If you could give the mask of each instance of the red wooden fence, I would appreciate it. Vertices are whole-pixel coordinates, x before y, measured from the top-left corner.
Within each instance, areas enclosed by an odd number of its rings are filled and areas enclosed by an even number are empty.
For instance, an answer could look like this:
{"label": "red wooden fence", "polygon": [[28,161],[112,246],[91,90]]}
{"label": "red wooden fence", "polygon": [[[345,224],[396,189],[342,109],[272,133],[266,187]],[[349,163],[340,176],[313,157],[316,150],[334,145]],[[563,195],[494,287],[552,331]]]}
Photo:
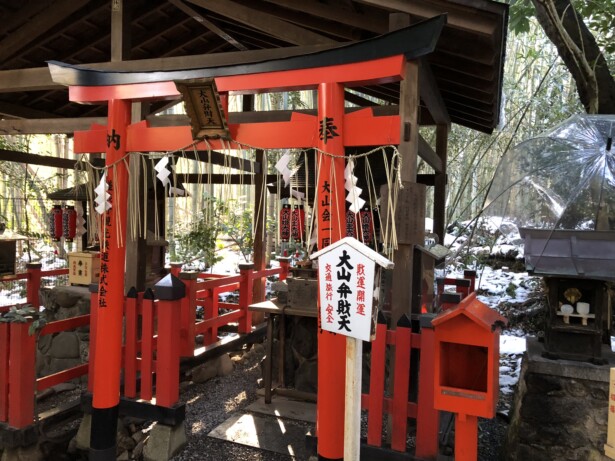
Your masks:
{"label": "red wooden fence", "polygon": [[[408,417],[417,420],[416,446],[415,456],[422,458],[435,458],[438,451],[438,413],[433,406],[433,376],[434,344],[433,331],[428,325],[424,325],[420,333],[413,333],[409,319],[405,315],[400,319],[395,330],[387,329],[386,321],[381,314],[376,329],[376,338],[371,344],[370,375],[370,392],[362,395],[361,405],[363,409],[368,411],[367,442],[368,446],[383,447],[382,433],[384,414],[390,415],[392,420],[391,449],[400,452],[406,452]],[[411,355],[412,349],[420,351],[418,400],[415,402],[409,401]],[[387,351],[387,346],[395,347],[394,357],[393,394],[389,398],[385,394],[385,382],[386,378],[385,367]]]}

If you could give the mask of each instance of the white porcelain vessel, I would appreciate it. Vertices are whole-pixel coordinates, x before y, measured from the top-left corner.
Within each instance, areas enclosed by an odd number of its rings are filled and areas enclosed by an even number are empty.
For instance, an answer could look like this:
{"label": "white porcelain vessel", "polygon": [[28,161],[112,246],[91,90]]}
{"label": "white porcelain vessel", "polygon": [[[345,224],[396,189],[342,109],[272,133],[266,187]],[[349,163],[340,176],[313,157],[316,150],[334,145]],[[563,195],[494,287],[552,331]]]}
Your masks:
{"label": "white porcelain vessel", "polygon": [[574,309],[572,305],[568,304],[563,304],[560,309],[562,313],[568,315],[573,313],[574,311]]}
{"label": "white porcelain vessel", "polygon": [[590,308],[590,304],[585,302],[577,302],[576,307],[577,313],[581,315],[585,315],[589,314]]}

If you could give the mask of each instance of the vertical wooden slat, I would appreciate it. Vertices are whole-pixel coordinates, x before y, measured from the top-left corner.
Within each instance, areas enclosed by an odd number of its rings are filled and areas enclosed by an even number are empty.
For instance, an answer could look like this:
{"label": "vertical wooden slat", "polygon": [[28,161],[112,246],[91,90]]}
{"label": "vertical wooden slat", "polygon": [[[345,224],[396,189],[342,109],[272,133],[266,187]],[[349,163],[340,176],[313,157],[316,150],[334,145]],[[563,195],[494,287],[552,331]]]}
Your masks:
{"label": "vertical wooden slat", "polygon": [[8,418],[9,394],[8,396],[9,389],[9,385],[8,381],[9,377],[9,362],[10,340],[10,329],[8,323],[0,323],[0,422],[6,422]]}
{"label": "vertical wooden slat", "polygon": [[393,394],[392,433],[391,446],[393,450],[404,452],[406,451],[407,428],[408,413],[407,409],[409,382],[410,359],[411,345],[411,324],[409,318],[404,314],[398,321],[395,333],[395,363],[394,367],[395,371]]}
{"label": "vertical wooden slat", "polygon": [[432,316],[423,316],[421,319],[421,338],[418,401],[416,444],[415,457],[428,459],[437,457],[438,451],[438,438],[439,412],[434,407],[434,379],[435,341],[433,328],[431,325],[431,320]]}
{"label": "vertical wooden slat", "polygon": [[152,399],[153,395],[153,356],[154,316],[154,294],[152,290],[148,288],[144,293],[142,305],[142,336],[141,367],[141,383],[140,398],[147,401]]}
{"label": "vertical wooden slat", "polygon": [[10,404],[8,414],[9,426],[19,429],[24,428],[32,424],[34,420],[35,367],[36,355],[36,336],[28,334],[31,321],[24,323],[10,323],[9,379],[9,398]]}
{"label": "vertical wooden slat", "polygon": [[180,327],[181,355],[184,357],[191,357],[194,355],[195,341],[196,305],[196,288],[198,272],[181,272],[179,277],[185,285],[185,295],[181,301],[181,322]]}
{"label": "vertical wooden slat", "polygon": [[385,359],[387,329],[386,320],[381,311],[378,316],[378,323],[376,329],[376,339],[372,342],[370,380],[370,390],[368,404],[368,426],[367,441],[368,445],[381,447],[382,443],[383,406],[384,400],[385,372]]}
{"label": "vertical wooden slat", "polygon": [[126,307],[125,320],[125,346],[124,350],[125,354],[124,361],[124,395],[129,398],[136,398],[136,384],[137,362],[137,301],[138,295],[136,290],[133,286],[127,294],[125,306]]}
{"label": "vertical wooden slat", "polygon": [[240,273],[243,278],[240,285],[240,290],[239,307],[242,312],[242,316],[239,321],[239,333],[250,333],[252,326],[252,320],[251,322],[252,313],[247,307],[252,303],[253,297],[253,285],[254,281],[253,274],[253,270],[254,264],[250,263],[239,265]]}
{"label": "vertical wooden slat", "polygon": [[158,335],[156,369],[157,373],[156,400],[157,405],[166,407],[170,407],[177,403],[179,396],[179,372],[180,344],[177,340],[179,333],[179,313],[181,306],[180,299],[167,299],[159,299],[157,308],[158,320]]}

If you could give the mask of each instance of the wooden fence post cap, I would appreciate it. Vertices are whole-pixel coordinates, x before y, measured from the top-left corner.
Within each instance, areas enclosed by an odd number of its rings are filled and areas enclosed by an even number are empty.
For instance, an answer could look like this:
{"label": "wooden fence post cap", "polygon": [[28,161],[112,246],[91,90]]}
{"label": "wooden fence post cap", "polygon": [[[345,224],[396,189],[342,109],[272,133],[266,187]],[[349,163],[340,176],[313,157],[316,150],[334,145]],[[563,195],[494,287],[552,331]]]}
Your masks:
{"label": "wooden fence post cap", "polygon": [[185,295],[185,284],[179,279],[172,274],[169,274],[155,284],[154,288],[156,295],[159,300],[166,300],[171,301],[183,298]]}
{"label": "wooden fence post cap", "polygon": [[430,313],[426,313],[428,314],[423,314],[419,316],[419,320],[420,328],[423,329],[427,328],[432,329],[433,329],[432,321],[436,316],[436,314]]}
{"label": "wooden fence post cap", "polygon": [[239,263],[238,266],[240,271],[249,270],[253,269],[254,267],[254,263]]}
{"label": "wooden fence post cap", "polygon": [[29,269],[41,269],[42,267],[42,263],[38,262],[30,262],[26,264],[26,268]]}

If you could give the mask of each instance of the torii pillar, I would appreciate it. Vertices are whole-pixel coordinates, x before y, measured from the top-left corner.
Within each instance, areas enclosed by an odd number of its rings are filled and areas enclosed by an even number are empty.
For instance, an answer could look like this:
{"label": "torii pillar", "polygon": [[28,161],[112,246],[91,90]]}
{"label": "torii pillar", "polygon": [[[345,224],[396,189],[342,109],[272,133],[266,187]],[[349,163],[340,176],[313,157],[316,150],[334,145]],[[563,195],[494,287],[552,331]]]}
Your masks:
{"label": "torii pillar", "polygon": [[115,459],[117,422],[119,405],[124,288],[124,278],[127,211],[128,197],[128,173],[126,164],[123,159],[126,153],[127,127],[131,119],[131,100],[113,99],[108,102],[108,118],[105,162],[108,169],[106,180],[109,186],[111,208],[104,214],[101,239],[101,262],[98,295],[98,306],[92,306],[96,311],[98,327],[95,336],[95,350],[102,352],[94,355],[94,369],[99,371],[94,375],[91,421],[90,456],[91,461]]}

